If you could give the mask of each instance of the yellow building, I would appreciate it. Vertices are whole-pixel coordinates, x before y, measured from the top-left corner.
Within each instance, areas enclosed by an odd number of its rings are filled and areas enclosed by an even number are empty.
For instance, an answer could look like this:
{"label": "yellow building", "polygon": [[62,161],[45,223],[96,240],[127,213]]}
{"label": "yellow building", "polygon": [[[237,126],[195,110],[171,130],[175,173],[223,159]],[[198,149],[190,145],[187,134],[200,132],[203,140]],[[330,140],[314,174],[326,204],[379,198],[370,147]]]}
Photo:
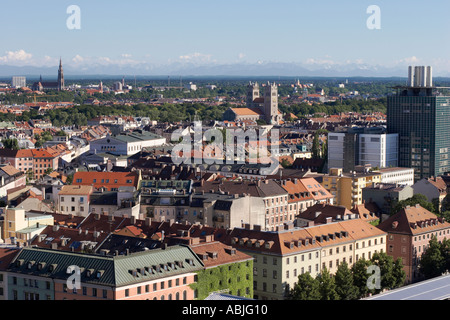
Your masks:
{"label": "yellow building", "polygon": [[15,242],[21,246],[30,241],[34,236],[38,234],[48,225],[54,225],[54,219],[52,215],[48,214],[31,212],[27,212],[23,209],[19,208],[10,208],[6,209],[3,232],[3,238],[6,244]]}
{"label": "yellow building", "polygon": [[381,180],[381,174],[376,172],[371,172],[365,168],[357,168],[360,170],[347,173],[343,173],[343,168],[331,168],[328,175],[324,175],[322,183],[325,189],[335,196],[335,204],[343,206],[350,210],[356,205],[362,204],[362,189],[375,183],[379,183]]}

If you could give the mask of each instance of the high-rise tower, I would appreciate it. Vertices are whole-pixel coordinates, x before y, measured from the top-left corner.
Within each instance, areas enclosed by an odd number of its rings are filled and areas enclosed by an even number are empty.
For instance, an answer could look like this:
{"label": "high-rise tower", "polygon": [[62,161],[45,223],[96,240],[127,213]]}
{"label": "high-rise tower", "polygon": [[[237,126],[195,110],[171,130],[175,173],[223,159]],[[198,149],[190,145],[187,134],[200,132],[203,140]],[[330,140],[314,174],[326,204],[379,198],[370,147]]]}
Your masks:
{"label": "high-rise tower", "polygon": [[62,60],[60,58],[60,63],[58,73],[58,91],[60,91],[64,90],[65,87],[64,82],[64,77],[62,64]]}
{"label": "high-rise tower", "polygon": [[266,122],[270,124],[278,124],[279,120],[278,107],[278,87],[276,83],[272,84],[268,82],[269,83],[265,86],[264,93],[264,114],[266,118]]}
{"label": "high-rise tower", "polygon": [[397,93],[388,97],[387,102],[387,128],[389,133],[399,133],[399,166],[413,168],[415,172],[415,180],[441,175],[450,170],[450,97],[442,95],[433,84],[431,67],[409,67],[409,74],[407,86],[396,87]]}
{"label": "high-rise tower", "polygon": [[260,97],[259,86],[257,82],[253,83],[251,81],[247,87],[247,92],[246,103],[247,107],[254,107],[254,100]]}

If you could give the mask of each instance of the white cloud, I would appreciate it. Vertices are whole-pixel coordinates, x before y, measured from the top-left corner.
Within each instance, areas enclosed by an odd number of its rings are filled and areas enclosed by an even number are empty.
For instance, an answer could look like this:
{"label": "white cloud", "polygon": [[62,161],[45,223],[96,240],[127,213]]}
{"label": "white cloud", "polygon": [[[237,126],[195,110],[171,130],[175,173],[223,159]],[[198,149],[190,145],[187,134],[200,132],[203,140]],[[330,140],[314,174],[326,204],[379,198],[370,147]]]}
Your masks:
{"label": "white cloud", "polygon": [[120,57],[125,58],[130,58],[133,56],[130,54],[125,53],[120,55],[122,56]]}
{"label": "white cloud", "polygon": [[247,56],[243,53],[239,53],[238,58],[239,59],[241,60],[242,59]]}
{"label": "white cloud", "polygon": [[420,63],[421,60],[415,56],[411,56],[413,57],[408,57],[401,59],[397,61],[396,60],[396,64],[415,64]]}
{"label": "white cloud", "polygon": [[212,55],[208,54],[204,54],[196,52],[196,53],[185,55],[179,56],[179,59],[183,62],[191,62],[200,63],[210,62],[214,61],[212,59],[211,61]]}
{"label": "white cloud", "polygon": [[85,60],[84,59],[82,56],[78,55],[76,55],[72,60],[72,62],[77,63],[75,64],[81,63]]}
{"label": "white cloud", "polygon": [[18,64],[16,63],[22,64],[28,62],[29,62],[32,57],[31,53],[24,52],[26,51],[22,49],[21,50],[13,51],[6,51],[4,56],[0,56],[0,62],[4,63],[13,64]]}

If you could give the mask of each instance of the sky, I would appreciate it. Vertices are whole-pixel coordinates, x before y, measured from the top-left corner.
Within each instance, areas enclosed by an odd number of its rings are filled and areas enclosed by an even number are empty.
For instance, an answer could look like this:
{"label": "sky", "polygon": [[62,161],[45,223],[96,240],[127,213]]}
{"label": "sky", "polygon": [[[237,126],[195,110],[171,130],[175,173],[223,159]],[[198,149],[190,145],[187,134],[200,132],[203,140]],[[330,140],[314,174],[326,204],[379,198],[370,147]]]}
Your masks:
{"label": "sky", "polygon": [[[119,66],[125,70],[137,69],[162,72],[166,69],[185,66],[216,66],[241,64],[294,63],[310,70],[329,69],[349,70],[353,68],[390,68],[393,74],[409,65],[432,65],[435,75],[450,75],[449,37],[450,21],[447,17],[450,7],[450,1],[434,0],[313,0],[271,0],[191,0],[163,0],[96,1],[76,0],[9,1],[3,0],[0,9],[0,66],[19,66],[52,67],[57,65],[61,56],[66,67],[83,72],[100,66],[101,70]],[[373,15],[366,10],[373,4],[380,8],[380,29],[369,29],[366,22]],[[66,21],[74,16],[66,9],[75,4],[80,10],[80,29],[69,29]]]}

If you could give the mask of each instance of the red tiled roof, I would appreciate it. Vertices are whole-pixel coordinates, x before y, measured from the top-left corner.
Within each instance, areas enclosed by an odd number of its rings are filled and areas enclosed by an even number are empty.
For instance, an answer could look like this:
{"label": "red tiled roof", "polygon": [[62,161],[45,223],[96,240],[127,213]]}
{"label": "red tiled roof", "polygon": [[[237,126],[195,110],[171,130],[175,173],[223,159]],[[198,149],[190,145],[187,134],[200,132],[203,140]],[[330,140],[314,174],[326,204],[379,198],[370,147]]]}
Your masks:
{"label": "red tiled roof", "polygon": [[225,264],[232,263],[254,259],[252,257],[236,249],[234,254],[231,253],[230,247],[220,242],[215,241],[213,242],[209,242],[191,245],[192,250],[199,256],[206,268],[212,267]]}
{"label": "red tiled roof", "polygon": [[439,218],[434,214],[419,205],[414,206],[408,206],[402,209],[396,214],[379,224],[378,228],[389,233],[400,233],[412,235],[428,232],[445,228],[450,228],[450,224],[445,219]]}
{"label": "red tiled roof", "polygon": [[14,249],[10,248],[0,248],[0,271],[6,271],[12,261],[20,251],[21,250],[19,250],[15,248]]}
{"label": "red tiled roof", "polygon": [[[105,187],[109,190],[112,188],[117,188],[123,186],[131,186],[138,187],[138,180],[139,176],[137,172],[75,172],[73,179],[73,185],[91,185],[97,188]],[[131,180],[131,183],[126,182]]]}

